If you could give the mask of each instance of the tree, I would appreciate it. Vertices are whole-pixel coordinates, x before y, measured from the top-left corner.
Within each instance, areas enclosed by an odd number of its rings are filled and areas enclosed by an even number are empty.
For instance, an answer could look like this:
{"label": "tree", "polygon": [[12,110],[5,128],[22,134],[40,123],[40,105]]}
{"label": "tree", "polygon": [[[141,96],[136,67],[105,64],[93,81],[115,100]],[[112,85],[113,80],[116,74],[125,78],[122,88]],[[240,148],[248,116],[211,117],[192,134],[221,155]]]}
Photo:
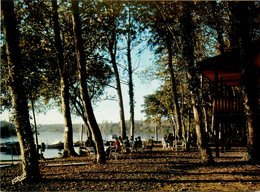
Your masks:
{"label": "tree", "polygon": [[86,59],[84,51],[82,35],[81,28],[81,24],[80,20],[78,2],[76,1],[72,1],[72,18],[73,28],[75,47],[76,58],[77,60],[78,78],[80,83],[80,88],[82,103],[83,101],[84,112],[92,133],[94,137],[96,149],[97,149],[97,163],[105,163],[106,159],[104,149],[102,136],[94,114],[91,102],[89,97],[88,90],[86,82]]}
{"label": "tree", "polygon": [[64,58],[63,48],[60,35],[60,29],[57,6],[57,2],[58,1],[54,0],[52,1],[53,17],[54,28],[55,38],[55,46],[57,51],[58,59],[57,64],[59,71],[60,79],[61,93],[62,109],[63,113],[65,130],[64,131],[64,146],[63,157],[74,156],[76,155],[76,153],[73,146],[73,131],[71,117],[70,106],[70,102],[69,85],[67,73],[67,67]]}
{"label": "tree", "polygon": [[23,66],[21,60],[21,55],[18,38],[19,34],[16,24],[16,19],[14,11],[14,5],[13,1],[3,1],[1,5],[1,10],[3,25],[4,32],[6,40],[6,49],[8,58],[9,76],[9,85],[12,96],[12,100],[13,104],[15,121],[15,126],[20,145],[22,161],[23,171],[25,178],[29,181],[36,181],[40,179],[40,174],[38,160],[32,130],[30,125],[28,108],[27,97],[24,86]]}
{"label": "tree", "polygon": [[119,35],[120,35],[122,31],[119,26],[120,20],[121,18],[122,20],[121,14],[120,14],[123,8],[122,3],[120,2],[111,2],[109,3],[105,2],[100,6],[103,7],[99,10],[100,16],[101,26],[103,34],[104,43],[102,44],[102,48],[106,50],[109,53],[110,57],[110,61],[112,65],[116,81],[116,87],[118,99],[120,118],[121,133],[121,137],[124,139],[126,136],[126,130],[125,117],[124,110],[123,97],[121,87],[120,76],[118,68],[118,64],[116,59],[117,57],[118,41]]}
{"label": "tree", "polygon": [[[242,75],[242,82],[244,97],[245,112],[247,116],[248,136],[247,150],[247,154],[246,158],[251,161],[260,161],[260,143],[259,138],[260,134],[259,127],[259,111],[258,92],[259,74],[257,77],[257,66],[254,60],[260,50],[259,47],[259,34],[254,32],[254,28],[256,24],[255,19],[259,13],[259,3],[257,8],[256,2],[232,2],[234,3],[229,3],[229,7],[232,14],[231,17],[233,33],[234,36],[231,37],[231,44],[232,48],[238,48],[240,51],[240,55]],[[253,42],[254,38],[254,34],[257,38],[258,42],[254,44]]]}
{"label": "tree", "polygon": [[150,27],[153,34],[153,39],[152,41],[154,46],[157,46],[157,53],[161,54],[164,58],[165,52],[161,50],[166,50],[168,59],[165,63],[170,79],[171,90],[172,92],[173,104],[172,108],[174,112],[174,117],[176,125],[177,133],[178,138],[182,138],[185,139],[184,135],[185,129],[184,131],[184,126],[182,126],[180,109],[177,88],[177,84],[175,76],[175,70],[173,66],[173,57],[174,52],[178,52],[178,44],[174,41],[177,28],[175,20],[178,18],[177,11],[177,7],[175,2],[164,2],[160,3],[154,2],[155,6],[154,12],[151,15],[149,27]]}
{"label": "tree", "polygon": [[157,90],[154,94],[152,94],[145,96],[144,105],[143,103],[144,110],[142,110],[146,115],[147,118],[146,121],[154,123],[160,124],[161,120],[161,119],[166,118],[168,119],[172,126],[174,126],[172,114],[173,114],[171,107],[172,105],[172,101],[170,95],[170,90],[168,90],[165,88],[161,90]]}
{"label": "tree", "polygon": [[127,34],[127,54],[128,70],[128,74],[129,80],[128,84],[129,88],[129,96],[130,114],[130,134],[133,139],[134,137],[135,124],[134,117],[134,94],[133,75],[133,71],[131,53],[132,47],[131,45],[132,41],[134,38],[136,31],[135,31],[132,29],[133,25],[133,21],[131,20],[132,16],[132,8],[130,3],[128,1],[129,6],[128,7],[128,11],[127,15],[128,15]]}
{"label": "tree", "polygon": [[213,157],[210,149],[208,145],[207,138],[205,134],[205,130],[203,129],[202,116],[202,111],[201,106],[202,102],[200,97],[199,88],[200,82],[198,77],[197,70],[195,65],[194,50],[194,45],[195,43],[193,38],[194,36],[194,29],[195,27],[192,20],[192,2],[183,2],[183,15],[181,19],[181,26],[183,37],[182,35],[183,45],[183,56],[187,64],[188,81],[189,87],[191,94],[191,99],[193,107],[193,111],[197,138],[198,147],[201,153],[201,157],[203,162],[209,163],[213,163]]}

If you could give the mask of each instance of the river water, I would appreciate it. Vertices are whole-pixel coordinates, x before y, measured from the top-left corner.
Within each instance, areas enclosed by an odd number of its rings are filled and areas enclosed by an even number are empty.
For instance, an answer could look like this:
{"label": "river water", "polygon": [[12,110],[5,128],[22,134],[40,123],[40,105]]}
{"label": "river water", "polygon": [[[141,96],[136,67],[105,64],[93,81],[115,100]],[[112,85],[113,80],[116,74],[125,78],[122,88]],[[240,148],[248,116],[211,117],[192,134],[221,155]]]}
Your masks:
{"label": "river water", "polygon": [[[43,141],[46,145],[50,144],[55,143],[59,141],[63,141],[64,134],[61,132],[40,132],[38,136],[38,140],[39,146]],[[47,149],[47,147],[43,153],[43,155],[46,159],[47,158],[59,157],[63,150],[61,149]],[[4,152],[0,152],[0,160],[16,160],[21,159],[21,155],[14,155],[8,154]],[[0,143],[2,143],[12,141],[18,141],[18,138],[15,136],[11,137],[5,138],[0,138]],[[73,133],[73,142],[80,141],[80,133]],[[103,140],[112,140],[112,135],[103,135]],[[142,136],[142,139],[146,140],[146,139],[150,137],[151,136]],[[83,135],[83,141],[87,140],[86,139],[86,135],[84,133]],[[75,150],[78,154],[79,150],[79,147],[75,147]]]}

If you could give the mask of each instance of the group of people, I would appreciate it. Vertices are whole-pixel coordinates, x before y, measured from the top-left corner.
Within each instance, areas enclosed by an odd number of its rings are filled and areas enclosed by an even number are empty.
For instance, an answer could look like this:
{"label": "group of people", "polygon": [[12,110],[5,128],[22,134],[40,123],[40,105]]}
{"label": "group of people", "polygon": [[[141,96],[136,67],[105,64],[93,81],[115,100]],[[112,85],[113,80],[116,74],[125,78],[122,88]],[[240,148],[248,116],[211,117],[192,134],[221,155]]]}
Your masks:
{"label": "group of people", "polygon": [[123,138],[120,136],[119,137],[115,137],[115,139],[114,146],[117,152],[125,152],[129,153],[131,151],[137,151],[137,149],[142,147],[142,143],[141,138],[139,135],[134,141],[134,138],[131,136],[129,141],[127,135],[125,139],[121,139]]}
{"label": "group of people", "polygon": [[172,133],[169,133],[167,136],[167,134],[164,136],[162,144],[163,144],[163,149],[172,149],[173,147],[173,143],[175,139]]}

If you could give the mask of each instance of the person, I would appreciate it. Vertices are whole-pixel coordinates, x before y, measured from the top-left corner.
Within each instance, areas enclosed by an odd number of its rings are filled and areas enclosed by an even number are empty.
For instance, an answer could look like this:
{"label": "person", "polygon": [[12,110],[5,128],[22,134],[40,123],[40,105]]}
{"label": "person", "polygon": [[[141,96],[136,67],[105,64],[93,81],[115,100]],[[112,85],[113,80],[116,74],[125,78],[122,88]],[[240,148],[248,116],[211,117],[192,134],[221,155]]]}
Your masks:
{"label": "person", "polygon": [[142,148],[142,143],[141,138],[142,137],[138,136],[137,141],[137,147]]}
{"label": "person", "polygon": [[132,151],[138,152],[137,151],[138,145],[138,141],[136,137],[135,140],[132,145]]}
{"label": "person", "polygon": [[168,144],[168,148],[171,149],[173,148],[173,144],[174,138],[172,133],[169,133],[168,137],[167,138]]}
{"label": "person", "polygon": [[95,154],[97,154],[96,146],[94,141],[93,141],[91,137],[88,137],[88,138],[85,143],[85,146],[88,147],[93,147]]}
{"label": "person", "polygon": [[95,145],[95,144],[91,137],[90,138],[89,136],[85,142],[85,146],[88,147],[94,147]]}
{"label": "person", "polygon": [[164,137],[163,138],[163,140],[162,145],[163,143],[163,149],[167,149],[168,147],[168,143],[169,145],[167,138],[167,134],[166,133]]}
{"label": "person", "polygon": [[130,138],[130,144],[131,146],[134,142],[134,139],[132,135]]}
{"label": "person", "polygon": [[121,147],[120,142],[118,138],[119,137],[115,137],[115,142],[114,143],[115,149],[118,153],[121,149]]}
{"label": "person", "polygon": [[130,152],[129,147],[130,147],[130,143],[127,136],[126,137],[123,141],[123,148],[128,154]]}
{"label": "person", "polygon": [[118,139],[121,147],[122,145],[123,147],[123,140],[121,136],[118,137]]}

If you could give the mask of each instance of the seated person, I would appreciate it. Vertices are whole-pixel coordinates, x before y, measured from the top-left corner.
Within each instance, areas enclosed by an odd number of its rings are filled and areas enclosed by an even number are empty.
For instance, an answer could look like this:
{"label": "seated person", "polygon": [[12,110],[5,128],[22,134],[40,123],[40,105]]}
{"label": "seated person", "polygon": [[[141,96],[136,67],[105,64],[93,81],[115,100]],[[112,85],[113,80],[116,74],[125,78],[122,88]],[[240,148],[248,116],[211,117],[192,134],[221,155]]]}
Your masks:
{"label": "seated person", "polygon": [[85,143],[85,147],[93,147],[95,154],[97,154],[96,146],[94,141],[93,141],[91,137],[88,137]]}
{"label": "seated person", "polygon": [[126,137],[123,141],[123,149],[127,151],[125,152],[129,152],[127,153],[131,152],[129,151],[130,143],[127,136]]}
{"label": "seated person", "polygon": [[169,148],[173,148],[173,145],[174,137],[172,133],[169,133],[168,138],[167,136],[168,144]]}
{"label": "seated person", "polygon": [[169,148],[168,147],[168,143],[169,145],[168,141],[167,136],[166,134],[163,139],[163,149]]}
{"label": "seated person", "polygon": [[137,144],[139,148],[142,148],[142,143],[141,138],[142,137],[138,136]]}
{"label": "seated person", "polygon": [[121,147],[118,137],[116,137],[115,140],[114,145],[117,152],[120,152],[121,151]]}
{"label": "seated person", "polygon": [[133,142],[134,144],[134,139],[132,135],[130,138],[130,144],[132,147]]}

